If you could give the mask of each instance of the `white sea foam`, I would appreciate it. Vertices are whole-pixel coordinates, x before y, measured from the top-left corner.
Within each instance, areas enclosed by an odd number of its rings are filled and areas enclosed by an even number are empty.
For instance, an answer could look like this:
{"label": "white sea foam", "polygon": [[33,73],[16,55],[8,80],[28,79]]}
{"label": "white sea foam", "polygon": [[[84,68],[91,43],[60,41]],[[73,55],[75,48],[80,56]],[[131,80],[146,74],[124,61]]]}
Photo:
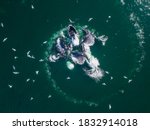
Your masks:
{"label": "white sea foam", "polygon": [[138,59],[136,65],[137,63],[136,72],[140,72],[143,65],[142,62],[145,58],[145,52],[144,47],[145,39],[144,34],[144,30],[141,24],[140,25],[140,20],[138,16],[134,13],[132,12],[129,17],[131,22],[132,22],[133,25],[135,29],[137,38],[139,41],[139,47],[137,48],[138,54],[136,54],[136,56]]}
{"label": "white sea foam", "polygon": [[123,0],[121,0],[121,4],[124,5],[125,5],[125,1]]}

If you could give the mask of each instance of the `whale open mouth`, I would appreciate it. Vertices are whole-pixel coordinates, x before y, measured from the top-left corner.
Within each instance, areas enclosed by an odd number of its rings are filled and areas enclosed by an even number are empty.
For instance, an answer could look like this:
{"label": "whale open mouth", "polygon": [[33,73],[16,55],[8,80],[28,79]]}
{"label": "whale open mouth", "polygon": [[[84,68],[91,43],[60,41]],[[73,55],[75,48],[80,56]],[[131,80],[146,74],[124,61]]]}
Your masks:
{"label": "whale open mouth", "polygon": [[68,32],[71,37],[72,35],[77,34],[77,32],[75,28],[76,27],[74,27],[71,25],[69,25],[68,28]]}
{"label": "whale open mouth", "polygon": [[[61,34],[56,37],[55,41],[56,41],[54,45],[53,43],[53,48],[56,48],[57,51],[50,51],[52,52],[49,57],[49,61],[52,62],[56,62],[60,60],[61,59],[65,59],[66,61],[67,68],[70,70],[72,70],[76,67],[74,66],[79,66],[81,67],[83,72],[85,72],[86,75],[95,80],[98,81],[103,77],[103,72],[101,68],[100,70],[100,65],[99,61],[96,57],[92,55],[91,48],[95,43],[95,38],[96,36],[89,31],[91,30],[85,29],[83,27],[82,31],[75,28],[75,26],[70,25],[64,29],[62,33],[66,35],[61,36]],[[89,32],[87,33],[84,32]]]}

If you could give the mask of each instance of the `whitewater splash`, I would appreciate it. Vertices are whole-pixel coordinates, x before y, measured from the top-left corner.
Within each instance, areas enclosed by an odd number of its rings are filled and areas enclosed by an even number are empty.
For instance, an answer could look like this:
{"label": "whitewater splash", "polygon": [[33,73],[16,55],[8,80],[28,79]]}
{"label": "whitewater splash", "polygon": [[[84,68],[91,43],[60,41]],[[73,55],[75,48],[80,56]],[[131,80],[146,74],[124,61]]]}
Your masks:
{"label": "whitewater splash", "polygon": [[[98,59],[92,55],[91,48],[95,43],[96,38],[97,39],[102,41],[102,42],[104,46],[104,38],[98,37],[92,33],[89,29],[82,27],[80,29],[75,27],[71,25],[69,25],[69,26],[65,28],[56,35],[58,36],[54,38],[53,44],[51,49],[50,50],[49,61],[52,62],[56,62],[61,59],[62,59],[66,60],[66,64],[69,70],[73,70],[77,64],[78,65],[81,66],[82,70],[86,73],[85,74],[96,81],[98,81],[102,78],[104,74],[101,68],[100,67],[100,63]],[[105,40],[106,41],[108,38]]]}

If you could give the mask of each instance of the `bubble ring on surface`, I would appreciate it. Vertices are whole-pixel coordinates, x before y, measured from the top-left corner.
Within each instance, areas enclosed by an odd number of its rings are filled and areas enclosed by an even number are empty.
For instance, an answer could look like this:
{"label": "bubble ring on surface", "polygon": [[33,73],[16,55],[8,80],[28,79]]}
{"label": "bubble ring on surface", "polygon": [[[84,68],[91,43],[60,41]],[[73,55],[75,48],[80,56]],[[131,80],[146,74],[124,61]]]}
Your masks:
{"label": "bubble ring on surface", "polygon": [[[61,89],[56,83],[54,79],[52,79],[51,74],[51,72],[48,64],[45,64],[45,68],[48,68],[46,69],[47,71],[48,77],[51,82],[52,85],[53,83],[53,87],[57,93],[64,97],[65,97],[65,99],[72,102],[76,104],[81,104],[83,103],[88,105],[89,106],[98,106],[98,103],[90,101],[79,99],[69,96],[68,95],[68,94],[61,90]],[[48,43],[48,48],[45,54],[47,56],[47,60],[50,54],[51,56],[51,52],[48,50],[52,50],[51,49],[55,43],[56,40],[61,33],[66,31],[66,27],[56,32],[50,39]],[[77,30],[81,35],[81,32],[83,28],[87,28],[87,26],[83,26],[77,25],[75,26]],[[95,30],[91,29],[88,28],[88,30],[94,34],[95,32]],[[105,39],[104,36],[102,40],[104,40],[103,43],[104,45],[104,42],[106,42],[107,38],[106,41]]]}
{"label": "bubble ring on surface", "polygon": [[[144,36],[144,30],[140,22],[140,19],[136,13],[132,12],[132,10],[131,9],[129,16],[129,20],[134,28],[136,33],[136,36],[138,40],[138,44],[139,48],[138,46],[134,51],[137,53],[135,54],[137,59],[136,60],[135,67],[132,71],[131,69],[131,75],[135,75],[136,72],[140,72],[142,68],[142,64],[145,58],[145,54],[144,45],[145,41],[143,40],[145,39]],[[99,102],[100,103],[105,99],[102,99],[98,102],[85,100],[76,98],[69,95],[66,92],[62,91],[62,90],[57,84],[54,79],[51,78],[51,73],[50,69],[48,69],[49,67],[47,63],[45,66],[47,71],[48,77],[49,80],[50,78],[51,83],[57,94],[61,95],[63,97],[68,101],[73,102],[75,104],[85,104],[89,106],[95,106],[95,107],[99,106]],[[57,34],[61,32],[62,30],[63,32],[63,29],[59,31],[54,34],[51,38],[49,42],[49,47],[48,45],[49,50],[51,48],[53,43],[50,42],[52,41],[59,35]],[[110,96],[110,97],[114,95],[116,95],[119,93],[115,93],[111,95]],[[47,57],[49,55],[47,51],[46,53]],[[124,4],[123,6],[125,6]],[[107,98],[109,98],[108,96]]]}

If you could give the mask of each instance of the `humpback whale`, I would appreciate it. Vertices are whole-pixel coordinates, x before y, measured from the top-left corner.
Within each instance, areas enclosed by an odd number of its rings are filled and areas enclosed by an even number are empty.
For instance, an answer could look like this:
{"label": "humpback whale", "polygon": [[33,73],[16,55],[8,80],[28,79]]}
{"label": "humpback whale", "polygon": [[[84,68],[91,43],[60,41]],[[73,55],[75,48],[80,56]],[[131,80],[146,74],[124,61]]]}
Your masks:
{"label": "humpback whale", "polygon": [[65,49],[66,47],[64,41],[64,39],[62,38],[58,38],[56,42],[56,49],[58,52],[59,53],[64,54],[65,53]]}
{"label": "humpback whale", "polygon": [[70,39],[71,37],[71,41],[73,45],[74,46],[79,46],[79,37],[77,32],[74,26],[70,25],[68,27],[68,32]]}
{"label": "humpback whale", "polygon": [[84,38],[83,39],[82,44],[87,44],[89,46],[93,46],[95,42],[95,38],[93,34],[88,30],[87,29],[83,29]]}
{"label": "humpback whale", "polygon": [[66,64],[69,70],[73,70],[75,66],[76,65],[80,65],[82,69],[85,73],[87,75],[91,78],[96,80],[97,81],[101,79],[103,75],[103,71],[99,68],[100,64],[97,58],[93,56],[91,51],[90,47],[94,45],[95,41],[95,37],[94,34],[91,33],[90,30],[86,29],[77,29],[72,25],[70,25],[67,27],[62,31],[60,33],[56,39],[54,46],[54,47],[56,51],[52,53],[49,57],[49,61],[51,62],[55,62],[61,58],[65,59],[66,60]]}
{"label": "humpback whale", "polygon": [[77,64],[81,65],[84,64],[84,63],[86,59],[85,57],[81,52],[75,51],[76,52],[72,52],[71,57],[72,61]]}

